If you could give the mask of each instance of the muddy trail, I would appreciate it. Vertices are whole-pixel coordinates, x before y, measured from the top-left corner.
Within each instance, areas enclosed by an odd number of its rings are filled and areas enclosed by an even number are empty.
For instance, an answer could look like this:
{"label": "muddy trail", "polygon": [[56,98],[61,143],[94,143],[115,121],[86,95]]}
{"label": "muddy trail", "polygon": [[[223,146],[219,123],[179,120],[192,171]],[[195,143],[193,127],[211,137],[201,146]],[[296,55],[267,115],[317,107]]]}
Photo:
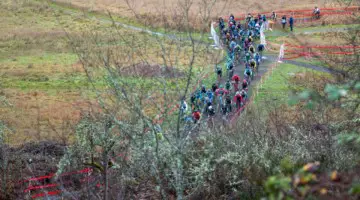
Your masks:
{"label": "muddy trail", "polygon": [[[262,61],[258,67],[258,70],[248,87],[248,98],[246,102],[246,104],[250,103],[251,98],[253,90],[262,77],[267,71],[270,66],[274,63],[272,59],[268,59],[265,55],[262,60]],[[233,105],[232,112],[230,113],[225,117],[224,116],[221,112],[217,111],[214,117],[214,121],[216,124],[220,122],[227,124],[231,123],[236,120],[236,119],[246,107],[246,105],[239,111],[237,110],[235,105]],[[240,83],[241,82],[245,79],[244,75],[245,67],[245,63],[243,62],[239,62],[241,63],[236,63],[236,64],[233,69],[234,69],[234,76],[235,74],[241,77]],[[217,84],[219,85],[225,85],[227,80],[227,76],[226,75],[221,77],[220,83]],[[207,121],[208,120],[208,116],[207,114],[203,114],[204,118],[203,120]],[[231,99],[233,99],[234,95],[234,91],[231,91]],[[216,76],[215,72],[213,76]]]}

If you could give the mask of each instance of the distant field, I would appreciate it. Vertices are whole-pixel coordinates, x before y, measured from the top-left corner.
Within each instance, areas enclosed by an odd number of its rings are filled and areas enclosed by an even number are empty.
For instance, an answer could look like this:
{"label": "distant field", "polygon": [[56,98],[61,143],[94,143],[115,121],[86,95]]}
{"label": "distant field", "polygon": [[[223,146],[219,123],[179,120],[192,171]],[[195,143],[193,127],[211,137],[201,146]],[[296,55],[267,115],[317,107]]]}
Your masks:
{"label": "distant field", "polygon": [[[320,6],[324,6],[327,1],[323,0],[319,1],[309,0],[300,1],[294,0],[279,0],[275,1],[269,0],[258,2],[260,1],[238,0],[223,0],[211,1],[195,0],[190,2],[192,2],[191,13],[197,15],[204,6],[204,2],[208,2],[208,5],[214,1],[213,8],[214,8],[210,14],[213,17],[224,15],[228,15],[230,13],[237,14],[247,12],[279,10],[280,9],[292,9],[311,8],[316,5]],[[146,13],[155,15],[164,12],[169,15],[174,12],[179,12],[181,9],[180,4],[186,2],[181,0],[133,0],[129,1],[125,0],[55,0],[61,2],[70,3],[77,6],[84,7],[94,10],[101,10],[99,11],[109,10],[124,16],[132,16],[132,12],[129,8],[129,6],[138,12],[144,14]]]}
{"label": "distant field", "polygon": [[[180,25],[186,21],[183,13],[185,2],[190,2],[188,19],[194,29],[199,30],[208,30],[210,21],[217,21],[218,17],[226,17],[233,13],[237,17],[244,17],[245,13],[268,12],[279,10],[290,10],[313,9],[316,5],[322,8],[337,7],[345,7],[349,5],[342,4],[335,0],[323,0],[319,1],[307,0],[302,1],[292,0],[287,1],[283,0],[271,1],[272,0],[260,1],[238,0],[217,0],[213,1],[195,0],[190,1],[180,0],[94,0],[55,0],[57,3],[69,5],[73,7],[81,8],[87,11],[94,11],[98,13],[106,14],[110,12],[122,19],[125,23],[129,23],[137,25],[144,25],[159,29],[166,27],[170,30],[184,30],[184,26]],[[317,25],[324,23],[329,24],[340,24],[344,23],[351,24],[356,17],[348,15],[342,15],[330,16],[328,15],[318,22]],[[301,25],[306,27],[310,23],[306,23]],[[359,5],[355,0],[352,5]],[[279,13],[278,18],[282,18]],[[310,10],[308,14],[312,14]],[[286,14],[289,16],[290,12]]]}

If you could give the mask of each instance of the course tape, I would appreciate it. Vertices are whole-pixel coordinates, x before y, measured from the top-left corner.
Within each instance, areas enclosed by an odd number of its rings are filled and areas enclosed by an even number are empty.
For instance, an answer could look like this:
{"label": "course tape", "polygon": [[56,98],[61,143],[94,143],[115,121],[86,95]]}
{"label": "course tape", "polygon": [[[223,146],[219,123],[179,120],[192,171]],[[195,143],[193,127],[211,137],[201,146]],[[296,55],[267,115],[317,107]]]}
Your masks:
{"label": "course tape", "polygon": [[360,48],[360,46],[348,45],[341,46],[331,45],[333,46],[327,45],[322,46],[320,45],[306,46],[296,45],[292,45],[288,43],[286,43],[286,45],[287,47],[300,48],[304,49],[305,48],[323,49],[347,49],[345,48],[350,49],[356,49]]}
{"label": "course tape", "polygon": [[61,190],[54,190],[56,191],[51,191],[44,193],[37,194],[33,195],[32,196],[33,199],[47,196],[56,196],[60,194],[61,192]]}
{"label": "course tape", "polygon": [[[38,181],[46,179],[50,179],[54,177],[55,177],[55,173],[52,173],[52,174],[44,176],[34,177],[27,179],[23,181],[21,181],[18,183],[33,181]],[[76,171],[68,172],[67,172],[60,175],[61,177],[64,176],[68,176],[78,174],[80,174],[92,172],[92,169],[90,168],[86,168],[84,169]]]}
{"label": "course tape", "polygon": [[354,55],[354,52],[301,52],[297,51],[285,50],[285,52],[298,54],[303,55],[308,55],[312,54],[321,55],[332,55],[330,54],[337,55]]}
{"label": "course tape", "polygon": [[[359,11],[360,7],[358,6],[349,6],[351,7],[335,8],[321,8],[321,15],[350,15],[354,12]],[[295,15],[293,16],[298,16],[299,14],[302,16],[313,16],[312,11],[313,13],[313,9],[300,9],[298,10],[279,10],[275,11],[278,15],[278,16],[282,14],[288,14],[290,13]],[[246,19],[247,13],[239,13],[241,14],[237,14],[237,16],[243,16],[241,17],[235,17],[235,20],[242,20]],[[272,14],[272,12],[262,12],[258,13],[252,12],[254,13],[249,13],[254,16],[259,14],[263,15],[267,15],[267,16]],[[228,21],[229,16],[224,16],[224,21]],[[335,12],[325,12],[327,11],[337,11]],[[352,11],[354,11],[353,12],[349,12]]]}

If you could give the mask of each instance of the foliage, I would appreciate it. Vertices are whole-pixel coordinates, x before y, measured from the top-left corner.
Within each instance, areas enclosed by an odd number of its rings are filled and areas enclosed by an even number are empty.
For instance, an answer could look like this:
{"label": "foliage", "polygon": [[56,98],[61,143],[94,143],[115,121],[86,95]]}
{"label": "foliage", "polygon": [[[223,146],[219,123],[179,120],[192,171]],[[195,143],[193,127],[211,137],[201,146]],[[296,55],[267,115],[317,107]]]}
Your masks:
{"label": "foliage", "polygon": [[337,171],[333,171],[329,174],[319,171],[320,163],[318,162],[306,164],[295,173],[287,176],[282,175],[272,176],[267,179],[265,183],[265,187],[267,194],[267,199],[271,200],[290,199],[298,199],[317,198],[324,199],[335,198],[333,197],[344,199],[351,198],[355,199],[359,197],[359,184],[355,184],[359,182],[359,174],[349,173],[345,173],[341,175]]}

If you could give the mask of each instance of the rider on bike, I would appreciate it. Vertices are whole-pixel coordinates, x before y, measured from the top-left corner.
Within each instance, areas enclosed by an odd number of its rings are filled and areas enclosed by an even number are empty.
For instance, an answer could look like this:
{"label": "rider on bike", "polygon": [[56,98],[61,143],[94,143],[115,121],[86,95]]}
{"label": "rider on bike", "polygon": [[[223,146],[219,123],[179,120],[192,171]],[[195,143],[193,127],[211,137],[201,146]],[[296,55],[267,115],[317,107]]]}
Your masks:
{"label": "rider on bike", "polygon": [[223,104],[224,106],[224,101],[223,101],[225,94],[226,96],[229,92],[229,91],[225,89],[220,85],[220,88],[215,91],[215,94],[218,98],[218,107],[221,108],[222,108]]}
{"label": "rider on bike", "polygon": [[241,110],[239,109],[241,108],[243,104],[243,100],[241,95],[239,91],[237,92],[236,93],[234,97],[234,100],[236,104],[237,110]]}
{"label": "rider on bike", "polygon": [[209,97],[209,102],[212,103],[214,98],[214,96],[213,92],[209,89],[208,89],[206,94],[207,94],[208,99]]}
{"label": "rider on bike", "polygon": [[234,92],[237,92],[239,89],[240,78],[236,73],[232,78],[234,90]]}
{"label": "rider on bike", "polygon": [[229,113],[232,112],[232,101],[230,95],[227,95],[225,99],[225,113]]}
{"label": "rider on bike", "polygon": [[248,97],[247,92],[243,89],[240,93],[243,99],[243,101],[246,101]]}
{"label": "rider on bike", "polygon": [[254,55],[254,60],[255,58],[257,69],[259,67],[261,59],[260,55],[257,51]]}
{"label": "rider on bike", "polygon": [[255,53],[255,49],[253,45],[250,45],[249,49],[250,53],[254,54]]}
{"label": "rider on bike", "polygon": [[248,89],[248,83],[244,78],[242,85],[243,88],[246,92]]}
{"label": "rider on bike", "polygon": [[260,55],[260,59],[262,59],[262,55],[265,48],[266,47],[262,44],[259,44],[257,47],[257,49]]}
{"label": "rider on bike", "polygon": [[201,89],[201,93],[204,94],[206,93],[206,89],[205,85],[202,85]]}
{"label": "rider on bike", "polygon": [[229,81],[233,76],[234,70],[233,68],[233,64],[231,63],[228,68],[228,77]]}
{"label": "rider on bike", "polygon": [[245,59],[246,63],[249,63],[251,56],[250,52],[248,50],[245,54]]}
{"label": "rider on bike", "polygon": [[245,80],[247,80],[248,83],[252,78],[253,80],[253,73],[251,69],[252,68],[246,67],[245,71],[244,72],[244,76]]}
{"label": "rider on bike", "polygon": [[221,80],[222,74],[222,68],[219,66],[217,66],[216,69],[216,73],[218,78],[218,82],[222,81]]}
{"label": "rider on bike", "polygon": [[228,91],[230,91],[231,87],[231,84],[229,80],[227,80],[227,82],[225,84],[225,89]]}
{"label": "rider on bike", "polygon": [[316,5],[313,12],[313,13],[316,18],[319,19],[320,17],[320,10]]}
{"label": "rider on bike", "polygon": [[223,31],[224,27],[225,29],[225,24],[223,18],[222,19],[220,16],[219,20],[218,24],[219,22],[219,27],[220,31]]}
{"label": "rider on bike", "polygon": [[197,109],[194,113],[193,111],[192,117],[193,116],[194,123],[196,123],[200,120],[201,116],[201,114]]}
{"label": "rider on bike", "polygon": [[256,62],[254,59],[251,59],[250,62],[250,66],[253,72],[256,72],[257,71],[257,67]]}
{"label": "rider on bike", "polygon": [[212,86],[212,91],[215,92],[218,88],[217,82],[216,84],[215,82]]}

